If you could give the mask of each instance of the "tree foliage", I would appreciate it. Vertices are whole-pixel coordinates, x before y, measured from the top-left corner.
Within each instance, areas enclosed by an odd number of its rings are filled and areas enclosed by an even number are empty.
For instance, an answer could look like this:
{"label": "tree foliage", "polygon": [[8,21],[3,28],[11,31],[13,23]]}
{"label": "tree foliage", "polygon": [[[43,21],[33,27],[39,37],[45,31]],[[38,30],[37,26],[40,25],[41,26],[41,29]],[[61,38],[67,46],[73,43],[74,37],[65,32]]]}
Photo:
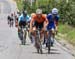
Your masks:
{"label": "tree foliage", "polygon": [[29,2],[25,0],[24,2],[23,0],[23,5],[22,6],[24,10],[26,10],[30,13],[36,12],[34,11],[38,8],[40,8],[44,11],[42,12],[47,14],[51,12],[52,8],[57,8],[59,10],[60,18],[61,20],[59,21],[63,22],[63,24],[67,23],[71,25],[75,26],[75,0],[68,0],[68,2],[65,0],[35,0],[35,3],[34,1],[32,7],[30,4],[30,2]]}

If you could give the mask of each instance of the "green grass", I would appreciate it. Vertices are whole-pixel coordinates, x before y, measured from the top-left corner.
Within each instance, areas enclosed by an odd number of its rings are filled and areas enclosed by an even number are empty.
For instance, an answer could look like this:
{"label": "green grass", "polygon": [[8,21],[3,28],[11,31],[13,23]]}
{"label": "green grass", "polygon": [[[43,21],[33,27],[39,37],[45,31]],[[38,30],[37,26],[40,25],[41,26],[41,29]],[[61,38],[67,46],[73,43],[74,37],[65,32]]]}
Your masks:
{"label": "green grass", "polygon": [[71,32],[72,28],[67,25],[59,24],[59,28],[58,29],[60,33],[64,34],[69,33],[70,30]]}
{"label": "green grass", "polygon": [[67,36],[68,41],[72,44],[75,45],[75,29],[74,29],[68,33]]}
{"label": "green grass", "polygon": [[59,25],[58,29],[59,33],[64,34],[62,35],[66,34],[65,40],[66,40],[70,43],[75,46],[75,28],[74,28],[70,26],[65,24],[66,25],[60,24]]}

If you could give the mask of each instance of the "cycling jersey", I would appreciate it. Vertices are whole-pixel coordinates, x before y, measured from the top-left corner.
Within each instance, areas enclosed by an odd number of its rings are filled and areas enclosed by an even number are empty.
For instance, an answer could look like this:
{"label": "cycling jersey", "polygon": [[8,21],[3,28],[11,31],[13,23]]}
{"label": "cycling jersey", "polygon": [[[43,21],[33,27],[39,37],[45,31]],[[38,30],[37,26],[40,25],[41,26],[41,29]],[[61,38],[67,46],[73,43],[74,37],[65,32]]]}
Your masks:
{"label": "cycling jersey", "polygon": [[20,17],[19,15],[19,19],[18,22],[22,21],[27,22],[31,20],[31,16],[30,18],[28,14],[25,18],[23,15],[23,13]]}
{"label": "cycling jersey", "polygon": [[46,15],[44,14],[42,14],[40,18],[35,14],[32,16],[33,27],[34,25],[37,29],[39,27],[41,30],[44,26],[44,21],[46,21]]}
{"label": "cycling jersey", "polygon": [[40,18],[38,18],[36,14],[33,16],[33,21],[35,21],[39,24],[45,21],[46,19],[46,15],[42,14]]}
{"label": "cycling jersey", "polygon": [[51,29],[56,27],[54,26],[58,24],[59,16],[60,15],[58,15],[53,18],[53,15],[52,14],[48,14],[47,17],[49,23],[47,27],[47,29]]}

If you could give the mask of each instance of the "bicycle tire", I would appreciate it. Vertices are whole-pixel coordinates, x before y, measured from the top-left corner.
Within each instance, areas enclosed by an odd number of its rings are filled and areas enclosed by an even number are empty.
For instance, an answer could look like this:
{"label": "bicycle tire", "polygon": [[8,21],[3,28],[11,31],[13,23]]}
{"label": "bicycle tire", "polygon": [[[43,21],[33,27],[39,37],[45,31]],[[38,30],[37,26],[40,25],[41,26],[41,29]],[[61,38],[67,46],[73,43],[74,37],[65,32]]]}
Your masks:
{"label": "bicycle tire", "polygon": [[48,47],[48,54],[50,54],[51,46],[51,37],[49,32],[49,34],[47,43]]}
{"label": "bicycle tire", "polygon": [[38,41],[37,39],[38,42],[39,50],[41,54],[43,54],[42,47],[42,45],[40,39],[40,35],[38,35]]}

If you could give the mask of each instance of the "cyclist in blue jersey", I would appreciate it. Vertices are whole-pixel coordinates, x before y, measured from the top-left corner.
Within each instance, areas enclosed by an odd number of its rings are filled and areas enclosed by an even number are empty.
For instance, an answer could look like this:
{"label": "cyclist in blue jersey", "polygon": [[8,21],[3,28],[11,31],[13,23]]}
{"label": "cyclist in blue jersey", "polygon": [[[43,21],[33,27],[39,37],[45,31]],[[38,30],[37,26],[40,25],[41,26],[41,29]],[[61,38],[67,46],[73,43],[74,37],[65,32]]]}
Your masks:
{"label": "cyclist in blue jersey", "polygon": [[[57,32],[58,20],[59,20],[58,9],[57,8],[53,8],[51,13],[48,14],[47,17],[49,24],[48,22],[47,30],[50,31],[51,31],[51,35],[52,39],[51,45],[53,46],[55,34],[55,32]],[[47,35],[48,35],[48,34],[47,33]]]}
{"label": "cyclist in blue jersey", "polygon": [[31,18],[27,13],[27,11],[23,11],[21,15],[19,16],[18,21],[18,34],[20,31],[20,27],[22,26],[26,27],[24,26],[28,25],[29,21],[30,23]]}
{"label": "cyclist in blue jersey", "polygon": [[25,26],[28,21],[29,23],[30,19],[29,15],[27,15],[27,11],[23,11],[23,13],[19,16],[19,20],[18,21],[19,25],[24,25]]}

